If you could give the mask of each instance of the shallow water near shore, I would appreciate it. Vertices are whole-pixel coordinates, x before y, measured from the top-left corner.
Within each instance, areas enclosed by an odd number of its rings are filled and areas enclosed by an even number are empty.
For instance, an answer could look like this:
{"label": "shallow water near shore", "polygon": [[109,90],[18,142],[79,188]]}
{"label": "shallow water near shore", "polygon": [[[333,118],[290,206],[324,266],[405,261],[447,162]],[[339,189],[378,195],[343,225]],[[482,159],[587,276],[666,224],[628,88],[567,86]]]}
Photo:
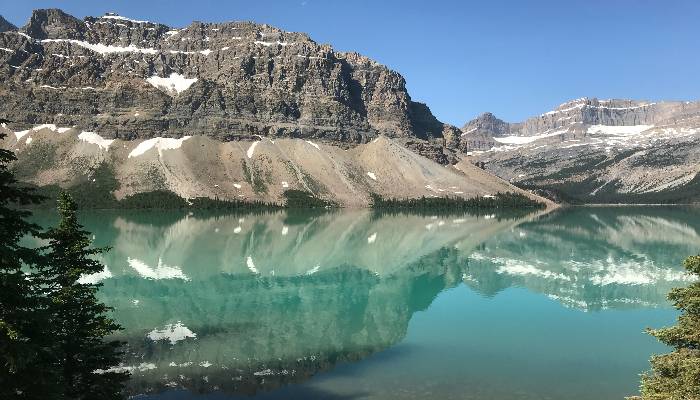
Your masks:
{"label": "shallow water near shore", "polygon": [[[388,399],[411,398],[472,399],[559,399],[594,400],[617,399],[637,393],[639,374],[647,369],[649,355],[668,351],[643,329],[671,324],[678,315],[664,297],[670,288],[689,283],[680,263],[685,256],[700,253],[700,211],[682,207],[596,207],[559,210],[545,215],[393,215],[359,211],[323,213],[285,212],[231,215],[202,212],[191,214],[175,211],[85,211],[79,216],[98,246],[113,247],[102,259],[107,269],[84,280],[103,283],[99,297],[115,309],[114,316],[125,329],[116,336],[128,343],[123,367],[131,370],[130,394],[140,399],[228,399],[256,397],[263,399]],[[42,225],[55,223],[55,215],[40,212],[33,218]]]}

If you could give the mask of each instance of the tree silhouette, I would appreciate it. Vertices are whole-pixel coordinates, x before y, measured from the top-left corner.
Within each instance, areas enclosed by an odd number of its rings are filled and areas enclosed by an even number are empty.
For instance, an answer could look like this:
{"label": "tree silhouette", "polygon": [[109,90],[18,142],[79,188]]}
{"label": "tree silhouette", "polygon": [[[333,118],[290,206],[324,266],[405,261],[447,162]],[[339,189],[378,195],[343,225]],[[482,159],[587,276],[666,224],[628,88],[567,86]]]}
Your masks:
{"label": "tree silhouette", "polygon": [[[57,383],[52,369],[53,351],[53,340],[47,330],[49,326],[49,314],[46,293],[36,273],[36,267],[44,260],[38,250],[21,245],[21,240],[25,235],[37,234],[39,227],[26,220],[32,214],[25,210],[21,210],[17,206],[39,203],[43,198],[35,194],[28,188],[20,186],[9,169],[9,164],[17,159],[12,151],[0,148],[0,362],[0,398],[48,398],[56,391]],[[0,133],[0,141],[7,136]]]}
{"label": "tree silhouette", "polygon": [[105,341],[105,337],[122,328],[107,315],[111,309],[97,299],[96,294],[100,285],[80,278],[103,271],[104,267],[95,257],[109,249],[91,247],[90,234],[77,222],[77,205],[70,195],[64,192],[59,195],[58,208],[61,219],[59,224],[42,235],[49,243],[47,247],[47,264],[39,270],[51,292],[50,303],[52,333],[56,344],[57,363],[64,397],[72,399],[122,399],[123,382],[129,377],[125,368],[112,368],[119,363],[121,354],[119,349],[122,343],[117,341]]}
{"label": "tree silhouette", "polygon": [[[664,343],[675,348],[672,353],[651,357],[652,371],[643,375],[641,392],[643,400],[683,400],[700,399],[700,282],[696,281],[687,287],[673,289],[668,297],[682,313],[679,317],[677,325],[671,327],[650,331],[650,333]],[[700,276],[700,256],[691,256],[684,261],[685,268],[695,276]]]}

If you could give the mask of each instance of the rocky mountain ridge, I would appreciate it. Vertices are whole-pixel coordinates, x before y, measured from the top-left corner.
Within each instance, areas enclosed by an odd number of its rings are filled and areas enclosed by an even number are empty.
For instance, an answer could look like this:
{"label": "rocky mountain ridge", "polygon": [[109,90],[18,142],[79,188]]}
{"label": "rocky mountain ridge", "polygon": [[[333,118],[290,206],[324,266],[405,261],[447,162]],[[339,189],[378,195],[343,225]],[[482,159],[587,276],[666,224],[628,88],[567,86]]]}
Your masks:
{"label": "rocky mountain ridge", "polygon": [[473,130],[486,132],[494,136],[506,136],[510,135],[527,136],[536,135],[548,130],[563,128],[576,123],[591,125],[624,126],[660,124],[678,122],[691,117],[696,117],[700,112],[700,102],[693,102],[669,101],[655,102],[620,99],[600,100],[596,98],[580,98],[561,104],[555,109],[518,123],[508,123],[487,112],[464,125],[462,129],[464,134]]}
{"label": "rocky mountain ridge", "polygon": [[0,32],[11,31],[17,30],[17,27],[15,26],[11,23],[1,16],[0,17]]}
{"label": "rocky mountain ridge", "polygon": [[465,146],[461,149],[471,156],[474,162],[483,163],[487,169],[520,186],[547,192],[561,200],[584,203],[631,202],[648,203],[663,202],[696,202],[700,201],[700,109],[700,102],[676,101],[653,102],[629,100],[599,100],[595,98],[582,98],[565,103],[553,110],[519,123],[508,123],[487,112],[463,126],[460,137]]}
{"label": "rocky mountain ridge", "polygon": [[[195,22],[180,30],[154,22],[134,20],[112,14],[80,20],[57,9],[35,10],[28,23],[21,28],[8,27],[0,36],[0,113],[19,124],[17,128],[26,129],[42,124],[73,126],[111,138],[129,139],[163,136],[203,135],[226,141],[257,136],[314,138],[345,146],[366,142],[380,135],[441,143],[444,125],[435,118],[424,104],[412,101],[401,75],[360,54],[336,52],[328,45],[316,43],[303,33],[286,32],[268,25],[245,22],[209,23]],[[429,151],[440,153],[441,146],[424,144]],[[443,163],[446,159],[438,154],[437,159]]]}
{"label": "rocky mountain ridge", "polygon": [[[56,163],[24,168],[26,180],[35,183],[65,186],[83,182],[101,159],[125,176],[140,176],[144,171],[121,170],[121,155],[101,157],[81,146],[68,150],[83,140],[34,134],[44,130],[93,138],[96,143],[117,140],[127,148],[149,143],[158,148],[158,161],[135,167],[155,169],[160,175],[171,176],[160,146],[170,151],[168,141],[204,136],[218,143],[245,141],[239,147],[283,138],[320,143],[347,150],[382,138],[442,165],[457,165],[467,181],[477,175],[481,184],[488,179],[470,168],[475,162],[504,179],[529,190],[538,190],[560,200],[585,203],[616,202],[693,202],[700,198],[698,131],[700,127],[700,102],[656,102],[625,100],[576,99],[524,122],[508,123],[487,112],[459,129],[437,120],[426,105],[410,99],[403,76],[359,54],[336,52],[331,46],[314,42],[309,36],[251,22],[197,23],[177,29],[158,23],[135,20],[112,14],[80,20],[57,9],[37,10],[22,29],[0,20],[0,115],[14,122],[2,129],[16,137],[3,145],[25,153],[18,164],[33,163],[30,143],[59,151],[44,155]],[[406,196],[443,195],[447,192],[434,193],[437,166],[429,165],[407,190],[393,191]],[[450,183],[463,196],[489,194],[493,188],[512,189],[508,184],[497,179],[482,188],[469,183]],[[161,186],[161,182],[141,181],[121,190],[124,195]],[[368,167],[336,153],[329,157],[365,174]],[[166,188],[184,196],[202,185],[179,186],[169,180]],[[329,197],[366,205],[365,187],[360,197],[334,193]],[[389,169],[404,168],[415,160],[407,155],[401,160],[388,157]],[[270,167],[270,182],[289,181],[282,168]],[[332,193],[331,169],[316,175]],[[279,200],[255,190],[253,198],[245,193],[245,199]],[[201,161],[212,168],[229,164],[219,158]],[[283,164],[295,158],[301,147],[293,145],[293,156],[282,155]],[[188,163],[184,169],[203,179]],[[224,194],[239,197],[241,193],[231,189]],[[407,181],[396,178],[386,184]],[[380,191],[390,195],[392,190],[384,188]],[[109,147],[97,145],[105,153]],[[304,186],[296,173],[298,186]],[[339,174],[348,178],[342,167]]]}
{"label": "rocky mountain ridge", "polygon": [[446,196],[467,198],[505,192],[525,192],[462,160],[459,145],[460,130],[437,120],[426,105],[412,101],[402,75],[360,54],[336,52],[331,46],[314,42],[309,36],[251,22],[199,23],[176,29],[159,23],[135,20],[112,14],[80,20],[57,9],[35,10],[27,24],[20,28],[9,26],[0,35],[0,115],[12,121],[0,128],[7,137],[0,145],[13,150],[19,157],[13,168],[20,180],[45,188],[78,188],[89,197],[121,199],[141,193],[166,190],[186,199],[201,197],[281,204],[286,190],[298,190],[342,206],[359,207],[369,206],[373,193],[390,198],[406,198]]}

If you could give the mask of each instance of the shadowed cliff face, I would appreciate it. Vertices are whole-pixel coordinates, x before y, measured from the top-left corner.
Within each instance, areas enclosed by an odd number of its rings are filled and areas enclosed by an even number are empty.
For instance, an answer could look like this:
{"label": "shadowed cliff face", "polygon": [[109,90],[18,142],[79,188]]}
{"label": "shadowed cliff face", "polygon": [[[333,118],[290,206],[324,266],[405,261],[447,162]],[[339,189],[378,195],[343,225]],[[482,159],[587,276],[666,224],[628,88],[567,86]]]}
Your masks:
{"label": "shadowed cliff face", "polygon": [[[646,208],[624,209],[589,208],[567,210],[546,215],[503,218],[497,215],[440,217],[411,215],[383,216],[366,212],[346,212],[317,215],[290,213],[220,216],[138,212],[122,213],[94,212],[81,215],[86,228],[95,233],[95,244],[114,246],[102,260],[108,267],[102,273],[84,277],[85,281],[102,281],[101,298],[115,308],[115,317],[126,329],[117,336],[129,344],[124,367],[132,369],[131,391],[139,394],[180,387],[204,392],[216,390],[249,394],[272,389],[288,383],[306,381],[317,372],[329,370],[341,362],[355,362],[402,342],[414,313],[426,309],[442,291],[463,284],[488,298],[513,285],[549,297],[567,307],[585,311],[631,308],[666,307],[665,294],[670,288],[687,282],[679,261],[700,247],[698,210]],[[37,216],[42,224],[50,223],[53,217]]]}
{"label": "shadowed cliff face", "polygon": [[0,32],[11,31],[13,31],[17,29],[15,26],[1,16],[0,17]]}
{"label": "shadowed cliff face", "polygon": [[366,141],[378,135],[427,139],[441,137],[442,126],[424,105],[411,101],[402,75],[359,54],[335,52],[329,45],[318,44],[302,33],[286,32],[268,25],[245,22],[211,23],[194,22],[187,27],[176,29],[154,22],[133,20],[115,15],[80,20],[57,9],[35,11],[26,25],[19,30],[7,30],[0,34],[0,47],[8,50],[0,52],[0,114],[18,123],[18,129],[28,129],[35,125],[51,123],[63,126],[74,126],[112,138],[133,139],[160,136],[206,135],[224,141],[254,136],[318,138],[347,145]]}

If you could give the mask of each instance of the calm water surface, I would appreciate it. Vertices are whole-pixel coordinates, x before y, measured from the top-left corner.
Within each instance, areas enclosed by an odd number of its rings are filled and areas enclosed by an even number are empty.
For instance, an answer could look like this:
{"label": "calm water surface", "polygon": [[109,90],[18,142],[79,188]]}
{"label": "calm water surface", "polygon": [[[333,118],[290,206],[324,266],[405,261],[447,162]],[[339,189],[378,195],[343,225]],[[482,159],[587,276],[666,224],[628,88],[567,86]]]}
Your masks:
{"label": "calm water surface", "polygon": [[[649,355],[667,350],[642,330],[672,323],[677,315],[664,298],[670,288],[688,283],[679,263],[685,256],[700,253],[700,211],[683,208],[574,208],[543,216],[459,216],[377,215],[367,211],[347,211],[327,214],[279,213],[260,215],[185,214],[178,212],[84,212],[81,220],[95,235],[95,244],[114,247],[103,259],[106,271],[83,279],[102,282],[101,298],[115,309],[115,316],[125,329],[117,336],[128,343],[125,366],[132,369],[130,392],[141,399],[221,399],[258,397],[264,399],[389,399],[400,398],[617,400],[636,392],[640,373],[648,368]],[[55,216],[39,213],[38,222],[54,223]]]}

